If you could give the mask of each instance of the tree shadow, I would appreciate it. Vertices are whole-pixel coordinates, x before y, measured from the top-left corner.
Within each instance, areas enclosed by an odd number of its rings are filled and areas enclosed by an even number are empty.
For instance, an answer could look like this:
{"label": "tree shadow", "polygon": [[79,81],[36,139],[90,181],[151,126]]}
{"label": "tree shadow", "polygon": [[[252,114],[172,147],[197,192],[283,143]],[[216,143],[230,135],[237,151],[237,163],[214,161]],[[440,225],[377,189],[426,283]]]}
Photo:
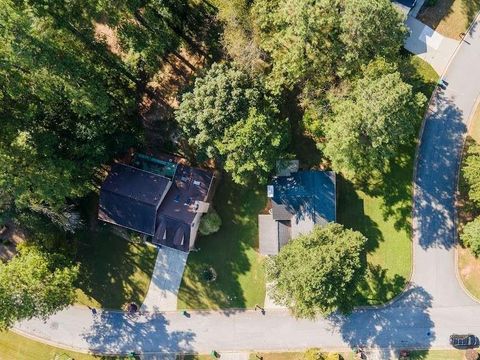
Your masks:
{"label": "tree shadow", "polygon": [[360,232],[368,239],[364,250],[368,253],[375,251],[378,247],[380,242],[384,241],[383,236],[377,225],[371,218],[365,214],[364,205],[364,200],[359,197],[353,183],[345,179],[341,175],[337,175],[337,222],[347,227]]}
{"label": "tree shadow", "polygon": [[150,279],[154,269],[157,251],[141,242],[141,238],[136,242],[131,241],[132,234],[126,233],[120,236],[116,228],[108,224],[100,223],[92,213],[96,213],[96,197],[92,195],[82,207],[84,218],[88,219],[88,228],[72,235],[77,247],[76,260],[80,266],[80,272],[77,285],[92,306],[97,303],[104,308],[119,309],[128,302],[142,303],[148,289]]}
{"label": "tree shadow", "polygon": [[147,353],[153,353],[162,354],[184,352],[192,352],[192,343],[195,338],[195,334],[190,331],[173,331],[168,329],[169,323],[162,314],[142,315],[138,315],[134,316],[117,312],[102,312],[96,315],[92,326],[81,335],[87,343],[90,351],[95,353],[110,354]]}
{"label": "tree shadow", "polygon": [[333,327],[341,333],[344,341],[352,348],[362,346],[381,349],[381,358],[390,358],[390,351],[399,348],[411,348],[416,347],[429,348],[435,339],[434,325],[428,313],[432,303],[432,296],[421,287],[414,286],[405,292],[401,299],[389,306],[381,309],[362,309],[354,311],[351,315],[347,316],[336,314],[332,315],[329,319]]}
{"label": "tree shadow", "polygon": [[438,247],[449,249],[455,244],[455,199],[458,173],[464,137],[467,129],[463,121],[463,113],[454,103],[454,95],[449,96],[440,89],[433,99],[425,121],[425,126],[418,154],[416,174],[414,180],[415,192],[413,209],[414,219],[413,233],[414,237],[424,249],[432,247]]}
{"label": "tree shadow", "polygon": [[[258,215],[265,205],[266,197],[265,190],[258,188],[247,188],[235,185],[229,177],[225,176],[216,193],[214,201],[214,206],[222,221],[222,226],[217,233],[207,236],[200,236],[195,245],[200,251],[190,253],[178,297],[180,307],[199,309],[217,309],[253,307],[254,303],[262,304],[265,285],[263,275],[263,270],[256,250],[258,246]],[[213,267],[217,273],[216,281],[209,282],[201,275],[206,267]]]}
{"label": "tree shadow", "polygon": [[[419,19],[430,27],[436,29],[441,21],[446,17],[452,13],[452,6],[455,0],[437,0],[437,3],[433,6],[424,6],[420,12],[418,16]],[[468,2],[470,0],[463,0]]]}
{"label": "tree shadow", "polygon": [[357,301],[360,305],[383,304],[390,300],[403,291],[406,285],[406,279],[402,276],[395,274],[392,276],[388,276],[388,270],[383,268],[379,265],[367,264],[365,280],[359,286],[358,290]]}

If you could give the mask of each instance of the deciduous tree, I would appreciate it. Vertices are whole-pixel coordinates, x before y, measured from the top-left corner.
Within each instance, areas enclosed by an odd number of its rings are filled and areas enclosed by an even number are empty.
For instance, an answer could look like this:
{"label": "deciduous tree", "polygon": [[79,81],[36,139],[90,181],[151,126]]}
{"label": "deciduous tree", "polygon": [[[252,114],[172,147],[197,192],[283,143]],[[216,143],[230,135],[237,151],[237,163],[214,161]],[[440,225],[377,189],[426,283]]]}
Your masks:
{"label": "deciduous tree", "polygon": [[477,257],[480,256],[480,217],[478,217],[472,221],[468,222],[464,227],[460,237],[463,243],[471,249],[471,250]]}
{"label": "deciduous tree", "polygon": [[317,227],[311,232],[293,239],[281,249],[278,255],[268,259],[266,266],[267,281],[271,283],[271,296],[277,304],[288,306],[295,316],[301,318],[314,318],[318,315],[327,315],[337,310],[348,313],[352,308],[352,298],[356,288],[364,273],[362,261],[366,239],[361,233],[348,229],[344,229],[342,225],[332,223],[324,227]]}
{"label": "deciduous tree", "polygon": [[351,90],[347,91],[347,95],[343,96],[332,97],[330,102],[332,114],[324,126],[326,141],[323,152],[331,159],[334,170],[343,173],[348,179],[366,180],[374,174],[384,171],[389,162],[398,152],[400,146],[409,142],[414,138],[416,125],[421,118],[421,112],[426,99],[421,93],[414,94],[411,86],[403,81],[399,72],[392,66],[387,66],[383,60],[379,60],[370,64],[365,70],[363,77],[355,82]]}
{"label": "deciduous tree", "polygon": [[78,268],[69,264],[61,255],[46,255],[33,248],[23,248],[9,263],[0,263],[0,318],[0,329],[6,329],[12,326],[16,321],[39,317],[45,318],[73,303],[75,296],[74,282],[77,276]]}

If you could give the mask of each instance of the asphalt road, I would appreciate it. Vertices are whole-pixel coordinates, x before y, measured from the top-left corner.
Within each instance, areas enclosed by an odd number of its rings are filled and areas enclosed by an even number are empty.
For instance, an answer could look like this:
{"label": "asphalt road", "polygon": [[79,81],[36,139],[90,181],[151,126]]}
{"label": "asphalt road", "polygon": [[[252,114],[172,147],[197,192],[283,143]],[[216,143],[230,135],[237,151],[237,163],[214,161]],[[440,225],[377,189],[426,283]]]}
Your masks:
{"label": "asphalt road", "polygon": [[45,342],[86,351],[90,350],[104,353],[137,352],[206,352],[213,350],[268,350],[297,349],[314,346],[326,348],[339,348],[356,346],[360,344],[385,349],[406,347],[439,348],[448,347],[448,336],[453,332],[471,332],[480,335],[480,306],[464,293],[456,277],[455,255],[454,196],[461,148],[469,117],[480,91],[480,23],[478,19],[456,54],[445,76],[448,86],[443,90],[436,93],[430,111],[427,115],[421,143],[415,180],[414,213],[414,270],[411,288],[396,302],[384,308],[359,310],[347,318],[338,316],[314,321],[296,320],[283,311],[269,311],[264,315],[256,311],[194,312],[189,318],[175,312],[132,318],[116,312],[100,312],[96,314],[85,308],[71,307],[55,315],[46,321],[35,319],[15,325],[16,330]]}

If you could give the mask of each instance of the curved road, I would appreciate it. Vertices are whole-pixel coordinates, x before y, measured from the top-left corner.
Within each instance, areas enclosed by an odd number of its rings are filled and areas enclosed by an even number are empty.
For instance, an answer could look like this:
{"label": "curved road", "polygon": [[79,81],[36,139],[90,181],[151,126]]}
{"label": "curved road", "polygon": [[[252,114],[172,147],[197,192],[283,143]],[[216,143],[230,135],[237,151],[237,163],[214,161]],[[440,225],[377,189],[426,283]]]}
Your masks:
{"label": "curved road", "polygon": [[295,320],[285,311],[268,311],[265,316],[253,311],[194,312],[187,318],[178,313],[165,313],[131,318],[122,313],[105,311],[94,314],[86,308],[71,307],[53,316],[45,322],[35,319],[19,323],[14,329],[24,334],[63,347],[104,353],[143,352],[209,352],[213,348],[220,351],[297,349],[315,346],[326,348],[343,348],[362,344],[387,350],[401,347],[448,348],[448,336],[453,332],[471,332],[480,335],[480,305],[466,295],[457,281],[455,259],[454,194],[462,144],[468,120],[480,91],[480,21],[478,17],[455,56],[444,78],[448,83],[446,90],[436,91],[426,118],[415,176],[414,215],[414,271],[411,286],[399,300],[384,308],[357,310],[347,318],[339,316],[315,321]]}

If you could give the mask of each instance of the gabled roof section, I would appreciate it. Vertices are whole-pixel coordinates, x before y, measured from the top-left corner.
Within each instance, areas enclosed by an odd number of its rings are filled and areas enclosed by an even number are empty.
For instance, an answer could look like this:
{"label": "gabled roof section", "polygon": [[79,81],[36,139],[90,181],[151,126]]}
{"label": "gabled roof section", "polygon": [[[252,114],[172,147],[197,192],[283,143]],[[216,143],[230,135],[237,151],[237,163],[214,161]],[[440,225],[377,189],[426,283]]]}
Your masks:
{"label": "gabled roof section", "polygon": [[101,187],[99,203],[99,219],[114,224],[149,235],[153,235],[155,231],[156,213],[164,195],[172,183],[167,178],[122,164],[115,164]]}

